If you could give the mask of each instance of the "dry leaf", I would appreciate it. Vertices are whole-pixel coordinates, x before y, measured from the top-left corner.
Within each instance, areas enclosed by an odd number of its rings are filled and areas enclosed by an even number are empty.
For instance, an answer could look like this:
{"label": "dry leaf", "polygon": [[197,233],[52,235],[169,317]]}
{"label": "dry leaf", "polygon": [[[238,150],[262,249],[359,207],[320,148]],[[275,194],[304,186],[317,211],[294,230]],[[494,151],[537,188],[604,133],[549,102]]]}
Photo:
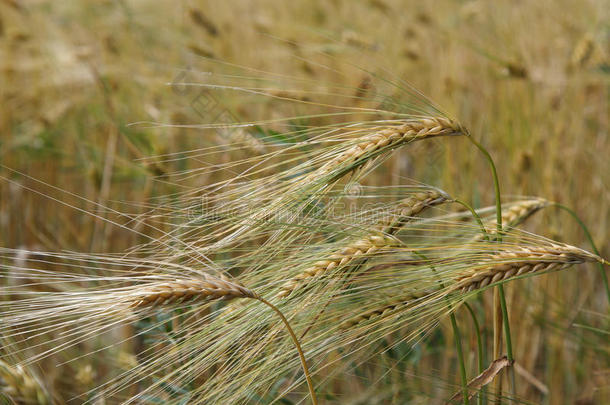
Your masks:
{"label": "dry leaf", "polygon": [[[474,391],[471,393],[469,393],[469,399],[479,390],[484,386],[492,382],[495,377],[506,367],[507,367],[513,364],[509,361],[506,356],[500,358],[493,361],[488,368],[479,375],[470,381],[467,386],[469,391]],[[455,401],[462,401],[462,393],[463,392],[459,391],[451,397],[447,403],[451,403]]]}

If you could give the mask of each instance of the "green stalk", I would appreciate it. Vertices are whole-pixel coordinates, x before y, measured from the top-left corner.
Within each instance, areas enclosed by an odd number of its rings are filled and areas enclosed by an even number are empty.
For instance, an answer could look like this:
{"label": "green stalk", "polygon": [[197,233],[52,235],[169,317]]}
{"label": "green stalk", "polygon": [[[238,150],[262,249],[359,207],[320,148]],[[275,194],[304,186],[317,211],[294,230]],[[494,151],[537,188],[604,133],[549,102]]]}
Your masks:
{"label": "green stalk", "polygon": [[458,199],[454,199],[453,201],[463,206],[470,211],[472,215],[479,225],[481,229],[484,236],[485,240],[489,241],[489,238],[485,227],[480,217],[476,212],[470,205],[463,201]]}
{"label": "green stalk", "polygon": [[[469,396],[467,379],[462,349],[460,332],[457,323],[456,318],[453,313],[450,313],[450,317],[454,334],[454,338],[457,352],[458,356],[458,360],[460,367],[463,401],[464,405],[468,405],[469,401],[468,396]],[[450,308],[451,311],[451,305]]]}
{"label": "green stalk", "polygon": [[[497,224],[497,241],[502,242],[502,230],[503,232],[502,219],[501,196],[499,182],[496,167],[491,156],[487,150],[469,134],[468,138],[485,156],[491,168],[494,184]],[[508,360],[513,364],[514,360],[512,348],[512,344],[509,321],[507,308],[503,286],[503,284],[499,284],[497,288],[502,312]],[[509,371],[511,390],[512,397],[516,397],[516,393],[515,376],[514,367],[510,366]]]}
{"label": "green stalk", "polygon": [[502,223],[502,212],[500,196],[500,188],[497,173],[496,167],[491,156],[487,150],[470,135],[468,135],[468,139],[483,153],[491,167],[494,184],[495,200],[496,207],[497,227],[497,231],[498,235],[497,238],[501,243],[501,235],[503,230]]}
{"label": "green stalk", "polygon": [[[574,211],[568,207],[558,203],[552,203],[552,205],[569,213],[576,221],[582,229],[592,248],[592,249],[597,256],[601,256],[588,229],[584,223]],[[610,288],[608,283],[608,279],[605,271],[603,263],[597,263],[597,264],[600,271],[605,288],[607,296],[608,302],[610,305]]]}
{"label": "green stalk", "polygon": [[[497,288],[499,293],[505,334],[507,353],[507,357],[510,363],[513,364],[514,358],[512,348],[510,325],[508,319],[508,313],[503,285],[499,284]],[[515,378],[514,367],[509,366],[509,373],[511,388],[511,393],[514,398],[516,395]]]}
{"label": "green stalk", "polygon": [[[485,370],[483,357],[484,351],[480,330],[479,324],[475,314],[473,310],[467,302],[463,302],[469,312],[472,318],[477,339],[477,346],[478,366],[478,370],[479,376]],[[477,405],[483,405],[483,400],[485,387],[478,393]]]}
{"label": "green stalk", "polygon": [[[456,318],[453,312],[453,309],[448,297],[445,297],[448,303],[449,313],[454,334],[454,339],[456,347],[460,369],[460,373],[462,389],[463,403],[465,405],[469,405],[468,390],[468,384],[461,342],[461,337]],[[415,254],[428,262],[429,259],[424,255],[416,251]],[[438,279],[441,289],[444,289],[444,285],[440,279]],[[430,267],[435,274],[437,274],[435,267],[430,264]]]}
{"label": "green stalk", "polygon": [[[470,313],[472,317],[477,337],[478,361],[478,373],[480,374],[485,370],[483,357],[484,351],[478,321],[474,312],[468,303],[464,301],[464,304]],[[454,203],[455,202],[463,206],[470,211],[474,219],[476,220],[480,227],[484,236],[485,240],[489,241],[489,237],[486,229],[480,217],[476,211],[467,203],[463,201],[458,199],[454,199]],[[486,391],[486,387],[483,387],[482,392],[478,394],[478,405],[482,405],[483,403],[484,392]]]}

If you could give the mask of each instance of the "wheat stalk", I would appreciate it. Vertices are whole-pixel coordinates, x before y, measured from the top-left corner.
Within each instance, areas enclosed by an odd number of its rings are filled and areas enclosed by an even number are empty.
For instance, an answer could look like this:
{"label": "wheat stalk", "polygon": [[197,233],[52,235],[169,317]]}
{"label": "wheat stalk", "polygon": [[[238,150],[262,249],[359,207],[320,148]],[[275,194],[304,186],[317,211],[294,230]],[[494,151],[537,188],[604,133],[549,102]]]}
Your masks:
{"label": "wheat stalk", "polygon": [[460,277],[452,290],[460,290],[464,293],[483,288],[489,285],[515,277],[527,274],[538,273],[554,270],[560,270],[576,264],[595,261],[604,262],[601,258],[578,248],[567,245],[553,245],[546,247],[523,247],[518,250],[505,251],[493,256],[489,261],[482,262],[467,275]]}

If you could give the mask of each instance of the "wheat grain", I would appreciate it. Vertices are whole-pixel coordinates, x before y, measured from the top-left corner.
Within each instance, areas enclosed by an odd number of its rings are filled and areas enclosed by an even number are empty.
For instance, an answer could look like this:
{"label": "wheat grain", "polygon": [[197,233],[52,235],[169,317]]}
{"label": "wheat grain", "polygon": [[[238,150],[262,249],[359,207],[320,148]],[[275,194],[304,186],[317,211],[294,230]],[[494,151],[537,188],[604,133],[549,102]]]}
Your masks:
{"label": "wheat grain", "polygon": [[479,289],[498,282],[523,275],[563,269],[575,264],[596,261],[602,262],[601,258],[578,248],[567,245],[554,245],[546,247],[523,247],[517,250],[505,251],[492,256],[490,260],[481,263],[467,275],[459,278],[452,290],[460,290],[464,293]]}

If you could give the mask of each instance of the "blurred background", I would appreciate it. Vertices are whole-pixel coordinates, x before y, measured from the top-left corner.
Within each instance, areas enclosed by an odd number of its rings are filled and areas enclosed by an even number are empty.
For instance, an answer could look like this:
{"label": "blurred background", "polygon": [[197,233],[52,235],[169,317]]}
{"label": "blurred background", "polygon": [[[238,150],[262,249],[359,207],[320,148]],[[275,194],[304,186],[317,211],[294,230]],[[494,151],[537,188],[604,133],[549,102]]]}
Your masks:
{"label": "blurred background", "polygon": [[[183,186],[195,187],[219,180],[204,174],[175,182],[172,174],[199,167],[196,159],[161,160],[153,156],[181,153],[223,143],[223,137],[210,130],[175,126],[158,126],[139,123],[196,124],[220,120],[213,110],[219,102],[236,112],[228,120],[271,119],[296,112],[276,107],[273,100],[253,107],[234,93],[220,100],[180,83],[200,81],[209,64],[221,60],[295,78],[307,78],[321,93],[336,85],[356,91],[371,91],[369,70],[407,81],[464,125],[489,149],[497,164],[504,197],[540,196],[572,207],[586,223],[603,256],[609,258],[610,175],[608,129],[610,118],[610,7],[606,0],[475,1],[341,0],[317,1],[123,1],[69,2],[0,0],[0,231],[0,247],[89,252],[120,252],[145,241],[141,234],[113,226],[87,213],[114,220],[120,211],[140,215],[157,197],[171,194]],[[608,305],[599,272],[592,266],[580,266],[574,270],[515,282],[508,287],[519,380],[519,394],[537,404],[601,404],[610,402],[610,346],[608,342]],[[453,139],[421,145],[392,157],[372,182],[394,185],[406,177],[437,186],[479,207],[493,204],[492,183],[487,164],[468,142]],[[336,390],[350,392],[356,403],[425,403],[444,396],[435,391],[453,390],[458,380],[452,340],[439,338],[426,343],[419,356],[403,368],[393,368],[384,383],[392,388],[390,397],[374,392],[360,379],[349,375]],[[547,209],[528,222],[526,229],[589,250],[587,239],[574,221],[559,210]],[[53,387],[69,386],[65,376],[81,375],[80,386],[94,386],[105,370],[77,363],[67,370],[56,369],[45,376]],[[228,149],[218,161],[239,159],[264,147],[253,133],[233,134],[251,140],[252,151]],[[329,69],[316,62],[321,51],[339,61]],[[466,334],[470,365],[476,353],[474,334]],[[375,90],[400,99],[400,89],[381,86]],[[54,388],[63,402],[74,390]],[[490,318],[482,321],[489,334]],[[96,202],[112,209],[98,210]]]}

